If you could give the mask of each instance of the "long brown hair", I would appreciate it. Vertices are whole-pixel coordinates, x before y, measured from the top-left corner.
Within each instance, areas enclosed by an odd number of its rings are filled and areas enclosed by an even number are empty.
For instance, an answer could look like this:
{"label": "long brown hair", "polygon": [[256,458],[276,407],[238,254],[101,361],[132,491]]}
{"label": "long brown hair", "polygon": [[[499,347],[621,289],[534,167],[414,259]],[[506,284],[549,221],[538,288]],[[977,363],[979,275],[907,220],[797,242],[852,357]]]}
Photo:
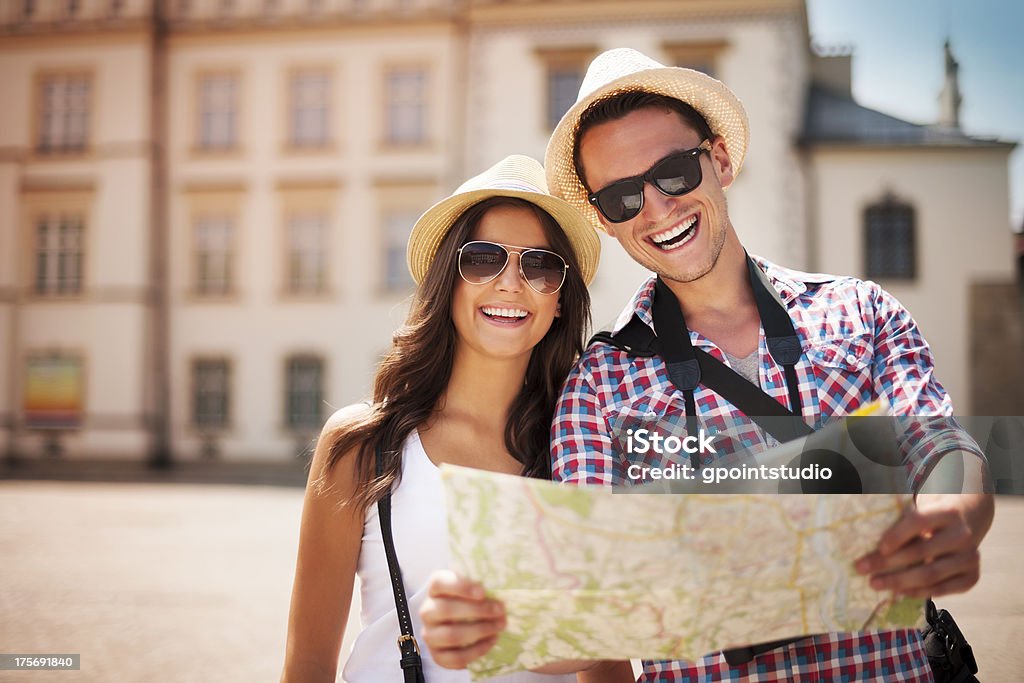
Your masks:
{"label": "long brown hair", "polygon": [[[590,322],[590,300],[574,250],[558,223],[535,204],[517,198],[495,197],[472,206],[458,218],[443,239],[416,293],[405,325],[395,333],[391,349],[381,361],[375,377],[372,407],[364,417],[338,428],[331,437],[330,453],[317,483],[323,491],[328,473],[345,453],[356,449],[356,491],[349,503],[363,509],[379,500],[401,476],[402,446],[412,430],[428,420],[451,379],[457,336],[452,317],[452,301],[456,281],[458,249],[469,240],[484,214],[495,206],[515,206],[532,210],[541,223],[553,251],[563,256],[569,267],[560,293],[561,313],[531,353],[523,386],[510,407],[504,435],[505,448],[522,464],[523,475],[544,478],[550,477],[549,442],[550,425],[563,380],[582,351],[582,342]],[[384,462],[383,475],[376,476],[375,449],[380,447]]]}

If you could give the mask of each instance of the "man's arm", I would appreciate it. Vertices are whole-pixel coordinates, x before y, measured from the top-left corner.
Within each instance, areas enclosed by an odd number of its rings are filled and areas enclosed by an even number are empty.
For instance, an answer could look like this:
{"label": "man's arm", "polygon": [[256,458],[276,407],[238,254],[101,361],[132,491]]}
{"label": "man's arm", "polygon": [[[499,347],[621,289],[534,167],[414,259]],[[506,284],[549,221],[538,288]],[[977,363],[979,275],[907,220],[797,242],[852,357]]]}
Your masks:
{"label": "man's arm", "polygon": [[628,463],[614,453],[611,429],[606,418],[605,407],[609,400],[590,368],[594,368],[599,372],[603,362],[602,351],[592,349],[583,358],[567,379],[556,408],[551,431],[551,467],[553,480],[582,485],[600,485],[609,486],[627,481],[625,476]]}
{"label": "man's arm", "polygon": [[984,456],[977,444],[951,417],[953,409],[948,395],[935,378],[931,351],[908,312],[892,297],[875,285],[871,299],[876,329],[874,371],[877,393],[887,399],[895,415],[905,416],[912,427],[903,432],[904,454],[910,462],[916,503],[882,537],[877,549],[856,562],[857,571],[871,576],[871,587],[914,597],[936,596],[969,590],[978,580],[980,573],[979,545],[990,528],[995,510]]}

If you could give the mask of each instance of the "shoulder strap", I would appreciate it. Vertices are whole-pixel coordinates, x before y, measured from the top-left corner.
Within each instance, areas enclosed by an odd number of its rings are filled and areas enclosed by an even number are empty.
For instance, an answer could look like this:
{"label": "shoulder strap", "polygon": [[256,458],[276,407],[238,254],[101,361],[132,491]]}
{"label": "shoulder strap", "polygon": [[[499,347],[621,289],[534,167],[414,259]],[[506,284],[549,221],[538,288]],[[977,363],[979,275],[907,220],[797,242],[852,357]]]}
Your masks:
{"label": "shoulder strap", "polygon": [[656,349],[656,338],[653,332],[635,313],[625,326],[615,333],[608,330],[600,331],[593,335],[586,345],[588,347],[598,342],[607,344],[625,352],[632,357],[651,357],[659,355]]}
{"label": "shoulder strap", "polygon": [[[814,430],[798,415],[714,357],[701,349],[694,349],[701,367],[703,384],[724,397],[746,415],[757,422],[762,428],[780,442],[785,442],[811,434]],[[795,373],[793,381],[787,378],[787,384],[795,385]]]}
{"label": "shoulder strap", "polygon": [[[798,412],[783,405],[713,356],[691,344],[688,329],[680,307],[673,293],[659,278],[656,282],[652,314],[663,333],[663,339],[656,336],[653,330],[636,315],[617,333],[603,331],[594,335],[588,345],[598,342],[611,345],[635,357],[659,356],[665,361],[670,378],[675,386],[683,392],[689,429],[696,414],[694,390],[700,383],[721,395],[775,438],[783,443],[814,432]],[[801,357],[800,345],[791,321],[783,306],[770,293],[756,264],[748,256],[748,270],[765,331],[769,352],[784,368],[791,407],[800,410],[800,403],[795,364]]]}
{"label": "shoulder strap", "polygon": [[[397,641],[401,657],[400,664],[403,670],[405,683],[424,683],[422,664],[417,642],[414,636],[411,616],[409,610],[392,534],[390,514],[391,495],[389,490],[378,502],[378,510],[383,542],[392,585],[401,634]],[[379,442],[375,448],[377,478],[382,476],[384,467],[382,451]]]}

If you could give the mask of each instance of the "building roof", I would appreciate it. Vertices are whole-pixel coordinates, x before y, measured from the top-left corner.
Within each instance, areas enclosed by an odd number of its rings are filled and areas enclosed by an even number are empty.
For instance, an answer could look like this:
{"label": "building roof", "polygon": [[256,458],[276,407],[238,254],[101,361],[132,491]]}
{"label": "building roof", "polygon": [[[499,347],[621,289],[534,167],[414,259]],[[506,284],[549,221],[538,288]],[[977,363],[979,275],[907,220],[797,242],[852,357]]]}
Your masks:
{"label": "building roof", "polygon": [[808,93],[801,143],[808,145],[822,144],[871,145],[927,146],[932,147],[1014,147],[1015,143],[966,135],[960,129],[940,126],[915,124],[860,105],[849,96],[816,84],[812,83]]}

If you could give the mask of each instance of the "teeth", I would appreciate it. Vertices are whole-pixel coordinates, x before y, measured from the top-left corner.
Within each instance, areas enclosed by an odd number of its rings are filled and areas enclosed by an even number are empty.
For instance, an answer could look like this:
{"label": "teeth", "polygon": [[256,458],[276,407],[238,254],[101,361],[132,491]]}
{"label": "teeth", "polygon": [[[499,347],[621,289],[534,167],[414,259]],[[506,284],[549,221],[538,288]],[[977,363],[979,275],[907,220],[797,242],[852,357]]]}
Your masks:
{"label": "teeth", "polygon": [[[696,215],[690,217],[675,227],[662,233],[651,236],[652,241],[658,244],[668,241],[680,235],[694,225],[697,219]],[[682,243],[686,241],[685,239]]]}
{"label": "teeth", "polygon": [[519,319],[524,318],[528,315],[527,311],[521,309],[501,308],[486,306],[481,309],[487,315],[496,317],[515,318]]}

